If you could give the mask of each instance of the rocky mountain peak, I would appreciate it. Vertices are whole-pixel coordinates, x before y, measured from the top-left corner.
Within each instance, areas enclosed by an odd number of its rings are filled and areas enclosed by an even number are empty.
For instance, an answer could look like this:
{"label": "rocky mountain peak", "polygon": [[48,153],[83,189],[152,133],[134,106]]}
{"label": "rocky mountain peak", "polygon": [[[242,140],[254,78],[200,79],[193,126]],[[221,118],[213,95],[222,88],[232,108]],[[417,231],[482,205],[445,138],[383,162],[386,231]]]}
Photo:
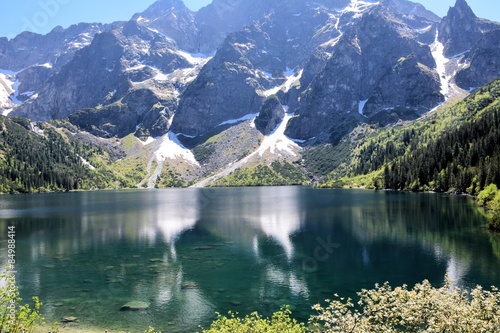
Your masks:
{"label": "rocky mountain peak", "polygon": [[428,10],[422,5],[418,3],[406,0],[383,0],[381,3],[392,8],[402,15],[409,17],[420,17],[432,22],[438,22],[442,19],[432,12]]}
{"label": "rocky mountain peak", "polygon": [[439,28],[439,40],[445,45],[445,56],[450,57],[463,52],[470,50],[472,46],[476,43],[482,33],[481,23],[476,16],[465,0],[457,0],[455,6],[450,8],[447,14],[440,23]]}
{"label": "rocky mountain peak", "polygon": [[186,7],[182,0],[158,0],[143,12],[133,16],[132,20],[138,24],[159,33],[177,42],[180,48],[192,52],[198,52],[198,41],[197,36],[198,32],[194,18],[194,13]]}
{"label": "rocky mountain peak", "polygon": [[477,18],[476,17],[476,15],[468,4],[466,0],[457,0],[455,6],[450,8],[447,15],[449,17],[454,17],[454,19],[464,20]]}
{"label": "rocky mountain peak", "polygon": [[133,20],[137,20],[141,17],[146,18],[156,18],[161,17],[165,15],[171,15],[176,13],[185,12],[191,12],[185,5],[182,0],[158,0],[155,2],[144,11],[133,16]]}

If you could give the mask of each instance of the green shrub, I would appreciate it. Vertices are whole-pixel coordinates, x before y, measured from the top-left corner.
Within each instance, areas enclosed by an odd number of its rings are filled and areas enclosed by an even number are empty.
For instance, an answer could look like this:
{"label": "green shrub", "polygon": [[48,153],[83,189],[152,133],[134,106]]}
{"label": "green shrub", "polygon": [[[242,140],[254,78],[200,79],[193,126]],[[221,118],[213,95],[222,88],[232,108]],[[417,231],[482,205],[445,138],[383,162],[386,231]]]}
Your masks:
{"label": "green shrub", "polygon": [[452,289],[449,281],[442,288],[434,288],[427,280],[410,290],[405,286],[392,289],[388,283],[381,286],[376,285],[373,290],[363,290],[358,293],[359,297],[358,308],[353,304],[351,299],[345,299],[337,297],[333,300],[327,300],[327,308],[318,304],[313,307],[319,314],[310,318],[310,323],[314,328],[314,332],[330,333],[339,332],[363,333],[370,332],[426,332],[430,333],[444,332],[451,333],[500,332],[500,292],[495,287],[491,292],[485,291],[479,286],[469,292],[458,288]]}
{"label": "green shrub", "polygon": [[44,317],[39,313],[42,304],[36,296],[32,298],[33,302],[33,307],[31,308],[29,304],[22,305],[20,304],[21,300],[15,280],[15,276],[3,274],[0,277],[0,281],[7,281],[0,289],[0,332],[17,333],[33,333],[39,326],[44,325]]}
{"label": "green shrub", "polygon": [[230,312],[228,317],[218,314],[218,319],[214,322],[213,322],[209,330],[203,330],[204,333],[305,333],[307,330],[303,324],[299,324],[295,319],[290,318],[291,311],[286,307],[273,314],[272,318],[263,318],[255,312],[244,318],[240,318],[236,317],[237,314]]}
{"label": "green shrub", "polygon": [[488,207],[490,203],[494,198],[498,190],[497,186],[494,184],[490,184],[481,191],[480,192],[477,197],[477,201],[478,205],[485,207]]}
{"label": "green shrub", "polygon": [[490,209],[488,215],[489,225],[489,229],[493,231],[500,232],[500,191],[498,192],[497,192],[493,199],[490,201],[489,206]]}

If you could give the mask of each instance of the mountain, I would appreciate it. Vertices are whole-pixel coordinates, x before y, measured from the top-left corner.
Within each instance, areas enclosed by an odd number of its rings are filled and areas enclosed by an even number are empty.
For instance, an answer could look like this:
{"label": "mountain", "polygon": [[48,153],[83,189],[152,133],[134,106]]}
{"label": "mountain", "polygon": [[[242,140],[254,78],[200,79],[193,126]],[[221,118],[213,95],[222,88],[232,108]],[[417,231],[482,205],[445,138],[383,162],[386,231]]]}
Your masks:
{"label": "mountain", "polygon": [[[173,114],[173,109],[176,103],[177,89],[183,85],[178,82],[176,71],[191,70],[199,65],[199,61],[188,54],[180,51],[174,41],[163,35],[142,26],[132,20],[109,31],[98,34],[87,47],[77,52],[72,60],[62,67],[60,71],[49,78],[37,96],[18,107],[12,115],[28,117],[35,120],[63,119],[70,116],[81,126],[82,113],[91,112],[94,123],[84,122],[84,126],[95,126],[95,135],[123,137],[134,131],[137,126],[145,126],[156,136],[166,133],[168,120]],[[150,125],[160,120],[166,126],[159,131]],[[146,103],[142,103],[145,95],[149,96]],[[109,118],[110,111],[114,115]],[[78,111],[78,116],[72,115]]]}
{"label": "mountain", "polygon": [[455,6],[450,8],[446,17],[440,22],[438,30],[439,34],[439,40],[445,45],[444,54],[447,57],[452,57],[461,53],[471,51],[472,48],[476,46],[477,42],[485,32],[497,29],[499,29],[499,25],[497,22],[493,22],[476,17],[476,16],[465,0],[457,0]]}
{"label": "mountain", "polygon": [[[374,6],[359,18],[359,23],[346,29],[333,47],[331,56],[322,70],[316,75],[302,95],[297,112],[299,117],[294,118],[287,130],[287,134],[292,137],[306,140],[324,134],[339,138],[346,134],[358,122],[376,118],[379,113],[399,112],[398,117],[415,118],[431,109],[444,100],[439,93],[439,79],[435,69],[435,62],[428,46],[419,43],[415,32],[383,6]],[[330,110],[319,115],[318,110]]]}
{"label": "mountain", "polygon": [[65,64],[71,61],[77,51],[90,44],[96,34],[109,29],[109,26],[98,24],[86,24],[82,23],[65,29],[56,26],[48,35],[41,35],[29,32],[24,32],[12,39],[0,38],[0,111],[11,110],[16,106],[36,95],[42,88],[49,77],[59,72]]}
{"label": "mountain", "polygon": [[[401,190],[450,192],[476,194],[488,185],[500,183],[500,153],[499,149],[500,127],[500,80],[495,80],[461,101],[439,109],[434,113],[412,124],[395,126],[374,131],[358,142],[350,141],[355,147],[351,156],[341,157],[337,154],[349,168],[348,174],[336,167],[322,182],[327,186],[342,186],[346,184],[352,186],[357,182],[362,182],[364,186]],[[350,173],[351,178],[342,178]]]}
{"label": "mountain", "polygon": [[170,39],[177,44],[180,49],[195,53],[199,51],[199,46],[198,29],[195,20],[195,14],[187,8],[181,0],[159,0],[154,3],[148,8],[144,12],[134,15],[132,19],[139,25],[145,27]]}
{"label": "mountain", "polygon": [[[312,156],[320,160],[318,153],[342,148],[349,137],[358,136],[360,129],[383,127],[401,123],[413,123],[441,105],[466,97],[470,92],[500,77],[500,24],[476,17],[465,0],[458,0],[445,17],[440,18],[417,3],[406,0],[319,0],[312,2],[297,0],[216,0],[196,13],[189,10],[181,0],[158,0],[143,12],[135,14],[129,21],[106,25],[81,23],[65,29],[57,28],[44,36],[26,32],[10,40],[0,38],[0,110],[5,115],[28,118],[35,122],[47,122],[61,130],[69,128],[71,133],[98,145],[121,148],[125,155],[116,165],[125,174],[129,171],[136,184],[149,187],[194,183],[205,178],[200,184],[227,184],[226,178],[242,184],[255,184],[247,179],[256,174],[268,184],[270,175],[285,179],[288,174],[295,184],[304,182],[303,173],[308,172],[313,181],[322,176],[314,170],[331,170],[336,165],[309,168]],[[236,171],[238,177],[227,178]]]}

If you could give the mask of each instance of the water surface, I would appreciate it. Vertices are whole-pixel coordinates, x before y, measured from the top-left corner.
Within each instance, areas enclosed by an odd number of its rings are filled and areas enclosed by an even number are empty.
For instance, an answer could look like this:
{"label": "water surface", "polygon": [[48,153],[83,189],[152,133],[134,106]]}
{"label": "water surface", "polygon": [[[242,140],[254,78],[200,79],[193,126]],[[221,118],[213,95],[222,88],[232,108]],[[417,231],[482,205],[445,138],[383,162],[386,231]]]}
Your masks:
{"label": "water surface", "polygon": [[[245,314],[256,310],[267,316],[285,304],[291,305],[295,317],[305,321],[311,313],[311,305],[330,297],[334,293],[354,298],[356,291],[387,281],[394,285],[413,284],[427,279],[436,286],[441,285],[446,273],[460,286],[500,286],[500,237],[489,234],[483,227],[485,218],[468,197],[430,194],[417,194],[352,190],[321,190],[299,187],[267,187],[262,188],[178,189],[143,191],[113,191],[0,197],[0,262],[7,261],[7,226],[16,225],[18,283],[24,300],[38,294],[44,303],[44,315],[52,322],[66,316],[76,316],[80,321],[73,328],[92,327],[97,331],[107,329],[141,332],[149,325],[168,332],[197,332],[200,325],[207,327],[217,311],[223,313],[232,310]],[[150,303],[150,308],[144,312],[120,312],[121,305],[134,300]]]}

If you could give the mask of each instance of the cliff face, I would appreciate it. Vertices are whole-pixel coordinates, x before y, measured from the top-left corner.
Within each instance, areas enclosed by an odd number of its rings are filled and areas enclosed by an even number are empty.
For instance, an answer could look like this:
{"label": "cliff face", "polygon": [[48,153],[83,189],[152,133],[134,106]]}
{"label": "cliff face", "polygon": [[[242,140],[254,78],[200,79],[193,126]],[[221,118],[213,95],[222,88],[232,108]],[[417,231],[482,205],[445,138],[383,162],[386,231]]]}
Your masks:
{"label": "cliff face", "polygon": [[[416,119],[445,100],[443,84],[454,83],[467,90],[481,85],[499,76],[499,24],[478,18],[464,0],[459,0],[442,20],[419,4],[404,0],[362,1],[352,0],[322,0],[312,3],[299,0],[269,0],[265,1],[217,0],[196,13],[189,10],[181,0],[159,0],[143,12],[137,14],[129,21],[109,25],[79,24],[66,29],[58,28],[44,36],[25,32],[12,40],[0,39],[0,84],[0,107],[2,112],[35,120],[68,119],[81,128],[103,137],[121,137],[133,133],[138,137],[161,136],[169,131],[189,137],[200,138],[247,119],[257,117],[255,124],[266,135],[283,119],[283,110],[296,115],[287,123],[286,136],[299,140],[336,141],[359,123],[385,124],[402,119]],[[455,71],[441,68],[451,60],[458,65]],[[443,43],[443,55],[435,51],[435,43]]]}
{"label": "cliff face", "polygon": [[390,109],[403,108],[410,118],[425,112],[442,101],[443,97],[439,92],[439,79],[435,70],[436,65],[428,46],[418,42],[416,34],[404,22],[399,20],[387,8],[375,7],[360,18],[358,24],[350,27],[342,36],[332,50],[332,54],[325,66],[313,79],[301,98],[298,111],[299,116],[292,121],[286,133],[294,138],[307,139],[317,136],[318,131],[330,135],[336,131],[336,136],[346,134],[351,126],[339,127],[337,118],[353,124],[359,121],[368,121],[379,113]]}

